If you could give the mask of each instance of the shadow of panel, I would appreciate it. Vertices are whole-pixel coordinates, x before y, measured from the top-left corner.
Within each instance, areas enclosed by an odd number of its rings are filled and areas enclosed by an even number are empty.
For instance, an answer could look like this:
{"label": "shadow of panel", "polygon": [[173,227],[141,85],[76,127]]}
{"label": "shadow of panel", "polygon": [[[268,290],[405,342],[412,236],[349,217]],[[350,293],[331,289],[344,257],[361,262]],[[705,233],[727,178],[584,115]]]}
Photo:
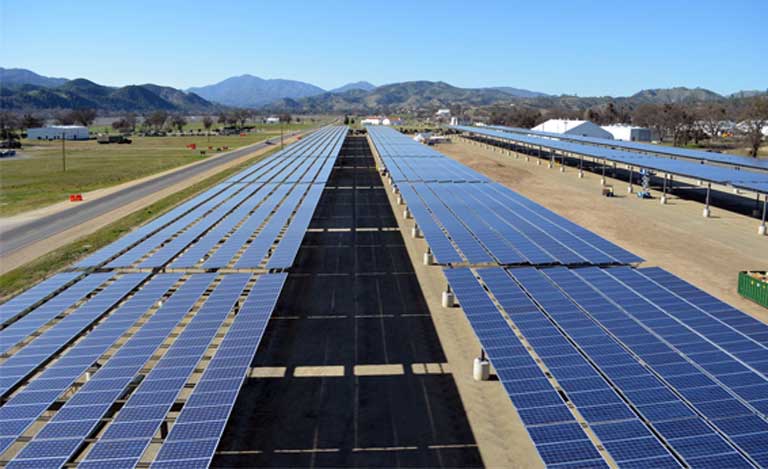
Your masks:
{"label": "shadow of panel", "polygon": [[[481,467],[482,463],[451,375],[407,375],[381,377],[299,378],[248,380],[237,401],[238,412],[233,413],[213,463],[213,467],[280,467],[293,466],[380,467],[406,466],[417,467]],[[323,449],[329,452],[317,452],[313,449]],[[453,446],[449,449],[438,449],[443,446]]]}

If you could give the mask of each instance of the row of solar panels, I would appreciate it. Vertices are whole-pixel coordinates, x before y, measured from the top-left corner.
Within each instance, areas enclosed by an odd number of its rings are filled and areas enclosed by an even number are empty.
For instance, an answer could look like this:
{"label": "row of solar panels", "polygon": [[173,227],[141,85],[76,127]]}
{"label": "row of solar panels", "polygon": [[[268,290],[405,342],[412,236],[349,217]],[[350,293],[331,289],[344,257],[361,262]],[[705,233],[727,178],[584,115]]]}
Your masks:
{"label": "row of solar panels", "polygon": [[[50,320],[46,330],[15,353],[3,364],[2,393],[6,401],[0,409],[0,453],[6,452],[59,398],[68,397],[53,417],[42,425],[5,467],[61,467],[86,446],[86,441],[98,433],[99,437],[79,465],[83,467],[135,467],[170,414],[172,405],[182,396],[186,402],[154,460],[154,466],[204,467],[209,464],[287,274],[254,275],[250,274],[162,274],[146,274],[118,274],[90,292],[80,291],[84,296],[74,309],[62,318]],[[190,379],[199,368],[206,368],[201,377],[190,386]],[[34,373],[39,373],[25,386],[14,392],[15,388]],[[106,417],[114,417],[104,429]]]}
{"label": "row of solar panels", "polygon": [[183,268],[201,267],[206,269],[232,267],[237,268],[289,268],[292,263],[320,196],[334,165],[347,131],[345,126],[325,128],[271,156],[179,206],[95,253],[77,264],[78,268],[104,267],[109,268],[156,268],[160,267]]}
{"label": "row of solar panels", "polygon": [[554,150],[565,153],[590,157],[612,162],[624,164],[639,168],[707,181],[718,184],[727,185],[737,188],[768,194],[768,173],[713,166],[690,161],[674,159],[653,155],[613,149],[599,146],[576,143],[549,138],[512,133],[483,127],[453,126],[453,129],[472,134],[501,140],[514,145],[526,145],[530,148],[542,148],[548,151]]}
{"label": "row of solar panels", "polygon": [[768,327],[660,269],[594,268],[575,269],[493,268],[473,270],[463,268],[444,270],[449,282],[546,465],[556,467],[607,467],[592,435],[620,467],[765,467],[768,461]]}
{"label": "row of solar panels", "polygon": [[616,140],[611,140],[575,135],[554,133],[521,128],[502,126],[488,126],[490,128],[507,132],[558,139],[565,141],[569,141],[622,149],[639,152],[670,156],[695,160],[711,163],[726,164],[738,167],[768,170],[768,161],[743,156],[724,154],[723,153],[689,149],[674,147]]}
{"label": "row of solar panels", "polygon": [[[381,157],[388,171],[394,177],[404,161],[417,159],[426,163],[420,167],[424,174],[438,173],[444,168],[461,167],[463,174],[455,181],[443,183],[407,182],[395,177],[394,181],[429,245],[437,264],[478,264],[493,263],[505,265],[602,265],[636,263],[642,259],[497,183],[463,183],[467,173],[475,181],[489,181],[485,177],[431,149],[437,156],[426,158],[409,158],[412,145],[408,143],[398,145],[392,142],[409,142],[428,148],[387,127],[368,128],[373,143]],[[384,152],[378,149],[385,141],[390,148]],[[402,155],[392,148],[404,148]]]}
{"label": "row of solar panels", "polygon": [[[136,467],[171,415],[176,421],[152,460],[153,467],[207,467],[211,459],[285,279],[285,274],[254,274],[85,272],[81,270],[59,273],[0,306],[0,397],[0,452],[14,456],[7,467],[61,467],[76,456],[82,467]],[[291,266],[345,138],[347,127],[327,127],[273,155],[198,196],[91,256],[77,267],[255,268],[285,268]],[[55,404],[61,406],[50,421],[39,420]],[[186,399],[180,414],[171,409],[178,398]],[[206,369],[193,384],[190,380],[202,368]],[[31,442],[24,435],[35,427]],[[87,446],[97,434],[97,443]]]}

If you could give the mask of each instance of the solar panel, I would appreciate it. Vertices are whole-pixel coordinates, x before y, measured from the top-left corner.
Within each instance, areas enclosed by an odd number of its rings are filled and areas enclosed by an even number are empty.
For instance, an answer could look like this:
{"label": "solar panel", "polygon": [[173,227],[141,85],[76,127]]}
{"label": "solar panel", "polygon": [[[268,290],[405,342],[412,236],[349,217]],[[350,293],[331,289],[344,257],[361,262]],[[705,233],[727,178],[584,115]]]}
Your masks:
{"label": "solar panel", "polygon": [[[3,363],[3,372],[0,378],[0,393],[5,394],[44,363],[79,334],[97,320],[118,303],[149,275],[141,272],[140,274],[121,274],[116,280],[71,313],[62,319],[15,353]],[[0,409],[0,417],[5,408]]]}
{"label": "solar panel", "polygon": [[[138,374],[145,364],[197,301],[215,277],[211,274],[199,274],[187,279],[160,308],[80,389],[74,396],[93,395],[97,399],[80,405],[76,399],[70,399],[36,435],[33,441],[39,441],[43,444],[67,439],[75,442],[77,447],[81,445],[115,401],[125,390]],[[160,408],[139,407],[144,410],[140,418],[162,418],[165,414],[164,406]],[[31,458],[26,451],[22,450],[11,463],[23,463]],[[129,419],[136,409],[128,409],[120,414]],[[114,394],[99,394],[103,390],[116,390]],[[60,455],[66,460],[71,456],[71,452]]]}
{"label": "solar panel", "polygon": [[690,149],[625,141],[605,139],[575,135],[563,134],[500,126],[491,126],[491,128],[507,132],[518,133],[551,138],[557,138],[558,140],[578,142],[642,152],[687,158],[701,161],[728,164],[738,167],[761,169],[768,170],[768,163],[762,160],[741,156],[725,154],[719,152],[695,150]]}
{"label": "solar panel", "polygon": [[80,272],[63,272],[55,275],[39,283],[31,288],[0,305],[0,325],[4,326],[13,321],[23,312],[41,302],[57,292],[63,287],[82,275]]}
{"label": "solar panel", "polygon": [[703,164],[699,162],[688,161],[656,156],[577,143],[550,138],[510,133],[492,129],[462,126],[453,126],[456,130],[504,140],[511,142],[592,157],[642,168],[723,184],[763,193],[768,186],[768,173],[721,167]]}
{"label": "solar panel", "polygon": [[[160,425],[166,413],[156,414],[154,419],[144,415],[131,415],[124,412],[130,409],[142,410],[146,406],[154,406],[167,412],[170,408],[219,328],[237,301],[250,278],[250,274],[234,274],[225,276],[194,317],[129,398],[121,412],[98,440],[86,457],[86,461],[100,461],[104,464],[114,459],[131,458],[140,458],[152,437],[139,437],[127,440],[120,438],[118,424],[152,420],[156,430]],[[163,373],[169,370],[178,370],[177,378],[166,378]]]}

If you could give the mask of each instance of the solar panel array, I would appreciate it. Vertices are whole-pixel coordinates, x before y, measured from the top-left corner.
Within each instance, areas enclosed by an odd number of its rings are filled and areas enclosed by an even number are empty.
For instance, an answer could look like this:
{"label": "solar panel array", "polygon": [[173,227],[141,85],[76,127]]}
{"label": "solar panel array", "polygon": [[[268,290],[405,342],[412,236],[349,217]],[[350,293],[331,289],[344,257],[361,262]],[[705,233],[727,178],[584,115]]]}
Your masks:
{"label": "solar panel array", "polygon": [[[344,126],[325,127],[284,150],[274,154],[140,228],[97,252],[78,264],[79,269],[96,267],[156,269],[165,267],[218,269],[230,267],[243,268],[258,268],[268,262],[275,243],[280,249],[280,259],[270,263],[270,268],[287,268],[291,266],[300,242],[319,199],[319,194],[325,186],[347,132]],[[292,235],[283,239],[280,235],[287,229]]]}
{"label": "solar panel array", "polygon": [[532,136],[501,131],[489,128],[462,126],[453,126],[454,129],[472,134],[499,139],[515,145],[526,145],[533,148],[538,148],[585,156],[679,176],[683,176],[761,193],[768,194],[768,173],[714,166],[683,160],[673,159],[649,154],[618,150],[599,146],[582,144],[537,136]]}
{"label": "solar panel array", "polygon": [[[429,245],[436,262],[440,264],[481,264],[492,263],[506,265],[600,265],[638,263],[640,258],[501,185],[490,181],[485,177],[462,165],[388,127],[368,127],[369,134],[379,156],[401,194]],[[412,159],[412,154],[426,163],[418,167],[420,171],[410,176],[402,172],[403,162]],[[426,182],[428,178],[420,174],[436,173],[445,174],[443,182]],[[452,176],[440,171],[444,168],[461,168]]]}
{"label": "solar panel array", "polygon": [[488,126],[490,128],[507,132],[558,139],[565,141],[569,141],[629,150],[639,152],[691,159],[704,162],[732,165],[736,167],[768,170],[768,161],[742,156],[725,154],[718,152],[696,150],[635,142],[630,142],[618,140],[610,140],[598,138],[533,130],[506,126]]}
{"label": "solar panel array", "polygon": [[80,467],[132,467],[149,462],[155,467],[203,467],[209,464],[283,286],[287,273],[267,273],[265,269],[287,269],[292,265],[346,135],[347,127],[326,127],[268,157],[90,256],[68,272],[59,273],[0,306],[0,366],[0,423],[0,454],[5,454],[8,467],[60,467],[77,461]]}
{"label": "solar panel array", "polygon": [[[694,288],[661,269],[595,268],[528,268],[446,269],[445,274],[544,461],[551,453],[545,447],[553,442],[585,441],[575,428],[589,427],[618,467],[760,467],[768,463],[768,382],[766,378],[766,345],[745,334],[768,334],[767,326],[696,289],[695,304],[685,297]],[[592,450],[566,449],[563,458],[572,463],[581,463],[593,456]],[[711,315],[713,310],[729,312],[730,325]],[[563,411],[564,402],[578,413],[579,419]],[[546,385],[550,375],[559,394],[552,393]],[[655,280],[672,281],[676,291]],[[560,432],[560,425],[573,429]]]}
{"label": "solar panel array", "polygon": [[630,266],[641,259],[494,182],[458,177],[433,182],[416,172],[403,171],[398,159],[413,154],[430,163],[418,168],[441,167],[446,159],[433,149],[417,148],[408,138],[386,128],[369,128],[370,138],[438,263],[452,265],[443,272],[545,464],[555,467],[688,467],[754,467],[768,464],[768,326],[723,303],[660,269],[640,269]]}

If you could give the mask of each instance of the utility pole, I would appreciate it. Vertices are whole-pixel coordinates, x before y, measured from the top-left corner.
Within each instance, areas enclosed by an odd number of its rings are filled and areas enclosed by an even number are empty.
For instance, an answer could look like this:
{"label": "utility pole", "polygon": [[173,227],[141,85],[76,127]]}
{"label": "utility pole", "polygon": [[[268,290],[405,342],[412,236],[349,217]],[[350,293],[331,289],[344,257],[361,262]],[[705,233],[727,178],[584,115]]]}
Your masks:
{"label": "utility pole", "polygon": [[283,133],[284,124],[282,119],[280,120],[281,128],[280,126],[281,134],[281,150],[284,148]]}
{"label": "utility pole", "polygon": [[66,131],[62,132],[62,139],[61,137],[62,143],[62,162],[63,172],[66,172],[66,151],[65,149]]}

